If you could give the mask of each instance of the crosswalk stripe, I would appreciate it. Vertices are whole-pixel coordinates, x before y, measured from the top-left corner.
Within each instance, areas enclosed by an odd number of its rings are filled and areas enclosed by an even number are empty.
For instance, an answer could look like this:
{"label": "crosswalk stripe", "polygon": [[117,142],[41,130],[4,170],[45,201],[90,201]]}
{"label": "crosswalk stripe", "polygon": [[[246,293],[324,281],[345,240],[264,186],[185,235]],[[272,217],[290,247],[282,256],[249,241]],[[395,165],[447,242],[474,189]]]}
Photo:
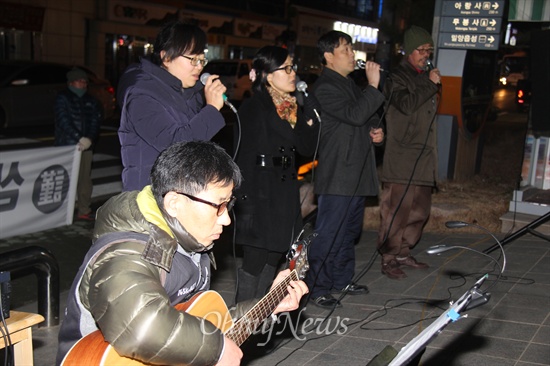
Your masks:
{"label": "crosswalk stripe", "polygon": [[120,157],[106,154],[97,153],[93,155],[92,173],[91,171],[93,185],[92,198],[117,194],[122,191],[122,184],[121,180],[122,168]]}
{"label": "crosswalk stripe", "polygon": [[4,138],[0,139],[0,146],[8,146],[12,145],[23,144],[38,143],[40,142],[34,139],[22,138],[12,138],[2,139]]}
{"label": "crosswalk stripe", "polygon": [[107,167],[92,169],[91,173],[92,179],[103,178],[107,177],[116,176],[120,177],[122,173],[122,168],[121,164],[116,166]]}
{"label": "crosswalk stripe", "polygon": [[120,162],[120,157],[118,157],[111,155],[100,153],[94,153],[93,156],[93,162],[105,161],[112,160],[119,160]]}
{"label": "crosswalk stripe", "polygon": [[120,181],[116,182],[112,182],[104,184],[94,185],[93,188],[92,194],[92,198],[102,197],[103,196],[114,195],[120,193],[122,190],[122,183],[123,182]]}

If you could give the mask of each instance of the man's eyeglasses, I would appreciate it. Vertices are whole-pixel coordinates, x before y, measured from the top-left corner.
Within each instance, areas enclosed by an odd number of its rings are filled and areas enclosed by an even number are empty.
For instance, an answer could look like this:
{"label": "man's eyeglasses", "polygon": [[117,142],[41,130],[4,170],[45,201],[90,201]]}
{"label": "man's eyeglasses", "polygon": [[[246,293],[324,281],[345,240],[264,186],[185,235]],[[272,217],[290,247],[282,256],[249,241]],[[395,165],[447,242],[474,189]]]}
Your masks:
{"label": "man's eyeglasses", "polygon": [[184,55],[180,55],[183,57],[189,60],[192,66],[197,66],[200,64],[203,68],[208,62],[208,60],[207,59],[203,59],[196,57],[191,57]]}
{"label": "man's eyeglasses", "polygon": [[217,216],[221,216],[226,210],[229,211],[233,208],[236,201],[236,197],[232,196],[228,201],[223,202],[219,204],[213,203],[202,199],[182,192],[174,192],[178,194],[185,196],[194,201],[202,203],[207,204],[217,209]]}
{"label": "man's eyeglasses", "polygon": [[273,70],[273,72],[280,70],[284,70],[287,74],[291,74],[293,72],[291,71],[297,72],[297,65],[295,64],[293,65],[289,65]]}
{"label": "man's eyeglasses", "polygon": [[417,51],[422,55],[426,54],[430,54],[433,53],[434,49],[435,48],[417,48],[416,51]]}

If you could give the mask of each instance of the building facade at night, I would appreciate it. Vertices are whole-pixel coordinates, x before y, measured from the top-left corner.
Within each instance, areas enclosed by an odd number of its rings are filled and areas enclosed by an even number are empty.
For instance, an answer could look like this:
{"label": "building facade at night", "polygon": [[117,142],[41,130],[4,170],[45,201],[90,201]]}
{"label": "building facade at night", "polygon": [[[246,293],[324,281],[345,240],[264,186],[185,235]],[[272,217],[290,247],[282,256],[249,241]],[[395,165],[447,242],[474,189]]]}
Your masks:
{"label": "building facade at night", "polygon": [[283,0],[233,1],[229,9],[226,1],[193,2],[168,0],[146,1],[120,0],[71,0],[59,1],[37,0],[0,0],[0,60],[28,60],[58,62],[68,64],[85,65],[116,85],[121,74],[128,65],[151,52],[154,39],[161,25],[168,21],[178,19],[196,23],[208,33],[208,59],[249,58],[263,45],[277,44],[287,46],[302,70],[315,70],[320,67],[315,45],[320,35],[331,29],[338,29],[350,34],[354,40],[359,59],[375,53],[378,36],[378,20],[381,14],[382,0],[289,1]]}

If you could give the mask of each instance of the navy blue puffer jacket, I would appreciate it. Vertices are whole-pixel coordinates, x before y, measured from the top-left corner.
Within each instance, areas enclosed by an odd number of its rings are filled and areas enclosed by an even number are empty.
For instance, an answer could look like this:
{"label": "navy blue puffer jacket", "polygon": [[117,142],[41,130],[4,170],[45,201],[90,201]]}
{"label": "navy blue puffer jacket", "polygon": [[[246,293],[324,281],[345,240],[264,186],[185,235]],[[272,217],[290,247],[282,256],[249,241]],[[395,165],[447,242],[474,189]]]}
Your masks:
{"label": "navy blue puffer jacket", "polygon": [[58,94],[55,101],[55,146],[76,145],[82,137],[88,137],[93,143],[99,135],[100,124],[102,117],[102,108],[98,100],[86,92],[81,98],[67,88]]}
{"label": "navy blue puffer jacket", "polygon": [[150,183],[150,171],[159,153],[174,143],[185,141],[209,140],[226,125],[223,116],[213,105],[205,105],[203,94],[203,86],[199,81],[191,88],[183,88],[180,80],[164,69],[143,58],[140,63],[130,65],[119,81],[117,96],[121,109],[121,121],[118,133],[121,145],[121,157],[124,168],[122,173],[123,191],[140,190]]}

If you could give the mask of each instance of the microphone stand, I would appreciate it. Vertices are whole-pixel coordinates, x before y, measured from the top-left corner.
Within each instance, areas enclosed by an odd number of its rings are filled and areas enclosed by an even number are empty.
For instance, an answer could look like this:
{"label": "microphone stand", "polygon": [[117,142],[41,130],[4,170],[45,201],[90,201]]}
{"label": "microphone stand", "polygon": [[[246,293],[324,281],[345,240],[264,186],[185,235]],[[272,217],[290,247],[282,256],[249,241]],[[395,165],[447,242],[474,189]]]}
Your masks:
{"label": "microphone stand", "polygon": [[398,352],[390,346],[386,346],[384,350],[372,359],[366,366],[394,366],[411,365],[411,361],[423,353],[427,345],[451,322],[455,322],[462,318],[467,318],[467,313],[461,316],[461,312],[471,309],[489,302],[490,294],[479,291],[480,287],[489,276],[485,274],[468,290],[454,303],[451,300],[449,309],[443,313],[433,322]]}
{"label": "microphone stand", "polygon": [[448,310],[442,314],[431,324],[406,345],[387,366],[397,366],[406,365],[416,356],[422,352],[429,343],[451,322],[455,322],[462,318],[466,318],[467,314],[461,317],[460,312],[463,310],[467,310],[470,303],[479,297],[478,289],[489,276],[485,274],[467,291],[455,302],[452,302]]}
{"label": "microphone stand", "polygon": [[[451,322],[455,322],[462,318],[467,318],[467,313],[461,316],[461,312],[483,305],[489,301],[491,294],[485,291],[480,291],[480,288],[489,275],[485,274],[468,290],[455,302],[451,302],[448,310],[443,313],[431,324],[420,333],[397,353],[393,347],[388,346],[368,363],[367,366],[395,366],[410,365],[411,361],[418,362],[427,345]],[[502,251],[503,259],[503,264],[501,267],[497,260],[486,254],[470,248],[461,246],[451,246],[439,245],[432,247],[427,250],[427,254],[438,254],[448,250],[461,248],[473,251],[477,253],[491,258],[500,267],[500,271],[497,281],[501,276],[504,271],[506,264],[506,258],[503,246],[497,238],[489,231],[481,226],[460,221],[449,221],[444,224],[449,228],[458,228],[468,226],[474,226],[486,232],[493,237]]]}

